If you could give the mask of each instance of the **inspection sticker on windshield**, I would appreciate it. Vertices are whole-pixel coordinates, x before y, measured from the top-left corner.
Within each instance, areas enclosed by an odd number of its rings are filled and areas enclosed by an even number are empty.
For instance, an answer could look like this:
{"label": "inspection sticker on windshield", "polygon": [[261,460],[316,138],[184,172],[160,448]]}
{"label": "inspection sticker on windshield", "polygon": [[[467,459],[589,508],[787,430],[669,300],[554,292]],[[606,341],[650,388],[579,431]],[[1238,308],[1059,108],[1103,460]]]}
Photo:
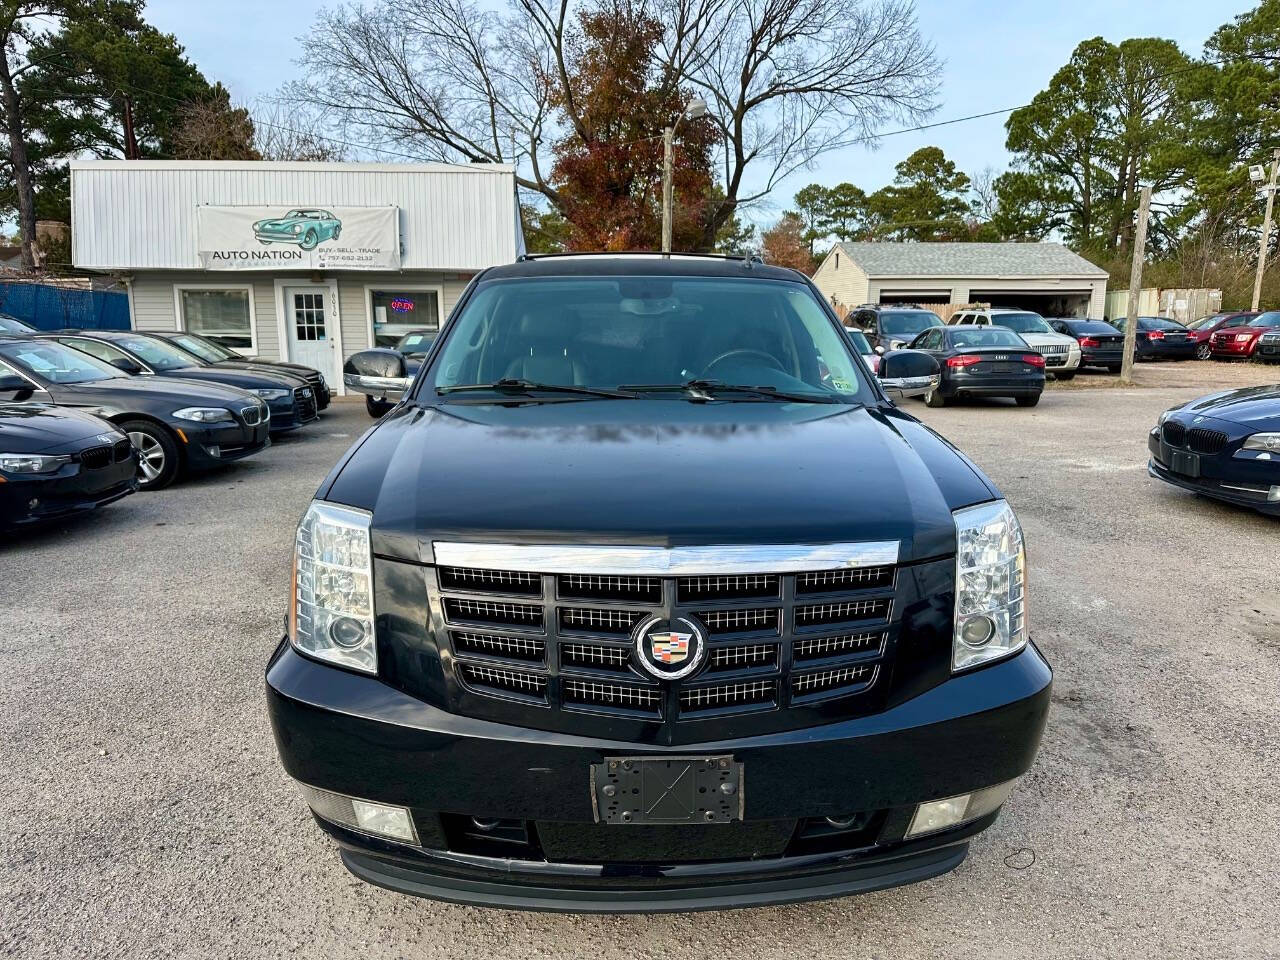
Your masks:
{"label": "inspection sticker on windshield", "polygon": [[832,384],[838,389],[845,391],[850,391],[853,389],[852,385],[849,381],[842,379],[833,377],[831,380]]}

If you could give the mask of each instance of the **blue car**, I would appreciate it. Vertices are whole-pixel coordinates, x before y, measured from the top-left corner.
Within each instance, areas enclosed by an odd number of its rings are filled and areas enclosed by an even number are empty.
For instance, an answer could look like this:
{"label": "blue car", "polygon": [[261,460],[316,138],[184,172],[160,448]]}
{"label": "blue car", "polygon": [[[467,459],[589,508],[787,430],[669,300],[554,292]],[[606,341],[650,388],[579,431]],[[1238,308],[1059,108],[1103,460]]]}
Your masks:
{"label": "blue car", "polygon": [[1265,514],[1280,516],[1280,386],[1260,386],[1216,393],[1166,411],[1149,433],[1149,474],[1170,484],[1216,499],[1254,509]]}
{"label": "blue car", "polygon": [[278,243],[296,244],[303,250],[313,250],[321,241],[339,238],[341,231],[341,221],[329,211],[311,208],[292,209],[281,218],[257,221],[253,225],[255,236],[261,244]]}

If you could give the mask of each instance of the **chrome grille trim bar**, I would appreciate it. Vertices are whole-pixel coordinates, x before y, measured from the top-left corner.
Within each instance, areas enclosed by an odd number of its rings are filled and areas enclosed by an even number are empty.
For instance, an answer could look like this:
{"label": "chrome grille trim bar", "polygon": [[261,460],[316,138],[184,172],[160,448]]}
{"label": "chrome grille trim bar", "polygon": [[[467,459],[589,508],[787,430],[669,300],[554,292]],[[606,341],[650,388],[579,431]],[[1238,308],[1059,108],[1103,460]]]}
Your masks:
{"label": "chrome grille trim bar", "polygon": [[433,548],[436,565],[490,568],[552,574],[582,572],[621,576],[684,576],[720,574],[793,573],[898,564],[900,541],[859,542],[855,543],[734,545],[670,547],[606,545],[541,545],[434,541]]}

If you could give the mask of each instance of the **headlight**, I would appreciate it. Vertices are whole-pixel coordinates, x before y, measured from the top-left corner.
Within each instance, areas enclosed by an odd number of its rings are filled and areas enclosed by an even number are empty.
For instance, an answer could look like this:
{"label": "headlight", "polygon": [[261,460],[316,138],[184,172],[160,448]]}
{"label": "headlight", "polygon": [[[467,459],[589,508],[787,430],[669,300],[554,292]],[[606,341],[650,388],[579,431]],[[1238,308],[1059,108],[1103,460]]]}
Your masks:
{"label": "headlight", "polygon": [[10,453],[0,453],[0,471],[16,474],[40,474],[53,472],[70,461],[70,457],[66,455],[51,456],[45,455]]}
{"label": "headlight", "polygon": [[291,229],[294,234],[299,234],[302,230],[302,224],[294,224]]}
{"label": "headlight", "polygon": [[1242,446],[1242,449],[1257,450],[1280,453],[1280,433],[1258,433],[1247,438]]}
{"label": "headlight", "polygon": [[314,500],[297,529],[295,553],[294,584],[290,621],[290,639],[294,646],[311,656],[368,673],[377,673],[377,660],[373,624],[373,608],[369,530],[371,516],[368,512]]}
{"label": "headlight", "polygon": [[278,400],[287,398],[291,395],[291,391],[287,389],[259,389],[251,391],[264,400]]}
{"label": "headlight", "polygon": [[1238,342],[1244,342],[1248,341],[1252,335],[1245,333],[1235,335],[1234,339]]}
{"label": "headlight", "polygon": [[956,672],[1011,655],[1024,647],[1027,637],[1025,585],[1025,554],[1021,529],[1014,512],[1004,500],[955,511],[953,515],[957,530],[957,547],[952,669]]}
{"label": "headlight", "polygon": [[222,422],[234,422],[234,418],[229,410],[222,408],[210,408],[193,407],[177,410],[172,414],[176,418],[203,423]]}

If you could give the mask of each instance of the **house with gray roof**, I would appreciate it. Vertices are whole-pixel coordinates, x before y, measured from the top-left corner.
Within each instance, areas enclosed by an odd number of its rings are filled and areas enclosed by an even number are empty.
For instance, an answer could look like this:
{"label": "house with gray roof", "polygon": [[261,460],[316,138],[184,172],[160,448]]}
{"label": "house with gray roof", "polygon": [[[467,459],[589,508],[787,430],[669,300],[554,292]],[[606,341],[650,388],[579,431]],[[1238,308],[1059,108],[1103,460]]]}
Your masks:
{"label": "house with gray roof", "polygon": [[925,306],[980,302],[1035,311],[1047,316],[1103,317],[1108,273],[1058,243],[874,242],[842,242],[835,244],[813,276],[814,283],[835,306],[853,307],[866,303],[918,303]]}

